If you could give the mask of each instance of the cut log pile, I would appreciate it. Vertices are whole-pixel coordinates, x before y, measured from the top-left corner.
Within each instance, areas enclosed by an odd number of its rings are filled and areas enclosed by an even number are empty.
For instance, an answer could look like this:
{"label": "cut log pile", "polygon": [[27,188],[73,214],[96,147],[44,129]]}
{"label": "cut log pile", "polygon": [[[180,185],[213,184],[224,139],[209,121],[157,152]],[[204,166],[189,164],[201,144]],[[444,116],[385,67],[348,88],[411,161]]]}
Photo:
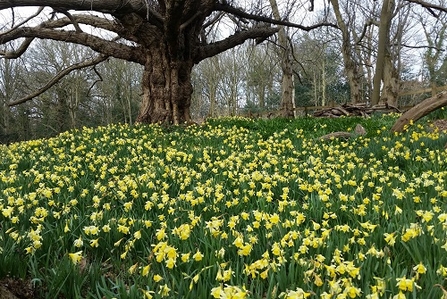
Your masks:
{"label": "cut log pile", "polygon": [[314,112],[314,117],[330,117],[351,116],[355,116],[368,117],[372,114],[376,112],[385,113],[398,112],[402,112],[398,108],[387,104],[380,104],[372,106],[369,106],[365,103],[360,103],[358,104],[344,104],[340,106],[330,107]]}

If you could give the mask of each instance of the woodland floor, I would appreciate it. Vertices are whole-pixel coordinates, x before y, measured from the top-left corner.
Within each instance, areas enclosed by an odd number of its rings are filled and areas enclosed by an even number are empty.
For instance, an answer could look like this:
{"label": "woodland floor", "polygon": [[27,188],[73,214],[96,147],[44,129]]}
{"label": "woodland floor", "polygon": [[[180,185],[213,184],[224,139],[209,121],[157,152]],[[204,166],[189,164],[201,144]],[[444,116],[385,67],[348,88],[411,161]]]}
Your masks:
{"label": "woodland floor", "polygon": [[439,130],[440,131],[447,132],[447,119],[438,119],[433,122],[434,126],[438,128]]}
{"label": "woodland floor", "polygon": [[26,280],[6,277],[0,280],[0,299],[27,299],[36,298],[36,290],[33,286],[32,280]]}

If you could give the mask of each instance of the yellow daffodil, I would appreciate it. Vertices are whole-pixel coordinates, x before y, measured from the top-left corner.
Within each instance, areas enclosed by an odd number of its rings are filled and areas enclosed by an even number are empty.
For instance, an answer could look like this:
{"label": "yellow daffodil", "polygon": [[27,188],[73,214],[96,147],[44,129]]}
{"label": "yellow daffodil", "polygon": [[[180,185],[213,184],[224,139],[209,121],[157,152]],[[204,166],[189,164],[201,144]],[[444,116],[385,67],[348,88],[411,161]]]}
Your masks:
{"label": "yellow daffodil", "polygon": [[193,259],[198,262],[199,260],[200,262],[203,258],[204,256],[198,249],[194,255],[193,254]]}
{"label": "yellow daffodil", "polygon": [[69,253],[68,255],[74,265],[77,265],[82,259],[82,251],[80,251],[73,253]]}

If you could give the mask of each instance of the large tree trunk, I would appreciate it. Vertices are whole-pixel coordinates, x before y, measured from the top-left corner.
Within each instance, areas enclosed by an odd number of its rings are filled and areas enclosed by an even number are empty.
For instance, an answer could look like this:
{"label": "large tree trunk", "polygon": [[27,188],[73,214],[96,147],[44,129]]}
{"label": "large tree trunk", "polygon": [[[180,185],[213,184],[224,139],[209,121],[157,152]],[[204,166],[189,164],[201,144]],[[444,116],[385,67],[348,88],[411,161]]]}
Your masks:
{"label": "large tree trunk", "polygon": [[350,89],[350,98],[352,103],[357,103],[362,100],[361,95],[361,87],[360,80],[361,76],[359,73],[359,64],[355,61],[354,54],[351,43],[351,34],[349,29],[346,23],[343,19],[340,8],[338,0],[330,0],[333,7],[337,22],[342,34],[342,54],[345,70],[349,85]]}
{"label": "large tree trunk", "polygon": [[283,67],[282,88],[281,111],[281,116],[288,118],[294,118],[295,114],[294,99],[294,78],[291,66],[291,64],[284,64]]}
{"label": "large tree trunk", "polygon": [[[279,56],[281,61],[282,77],[281,87],[282,91],[281,98],[281,106],[280,108],[281,116],[288,118],[292,118],[295,116],[294,105],[294,88],[292,64],[291,58],[292,54],[292,50],[285,30],[283,26],[278,30],[278,40],[280,48],[278,50]],[[275,19],[280,20],[281,18],[276,0],[270,0],[271,5],[273,14]]]}
{"label": "large tree trunk", "polygon": [[391,53],[387,50],[384,61],[383,85],[383,87],[381,99],[386,103],[391,106],[396,107],[398,106],[398,95],[400,87],[398,71],[392,62]]}
{"label": "large tree trunk", "polygon": [[148,123],[169,123],[177,125],[183,123],[191,121],[190,112],[190,107],[192,91],[191,76],[193,61],[185,61],[175,60],[171,58],[166,48],[162,45],[157,48],[150,49],[147,53],[147,61],[144,68],[142,83],[143,94],[141,106],[137,122]]}
{"label": "large tree trunk", "polygon": [[380,19],[378,43],[376,64],[376,68],[373,83],[373,91],[371,100],[371,104],[374,105],[378,104],[381,96],[381,84],[383,79],[384,73],[384,67],[387,53],[389,53],[390,45],[390,34],[391,23],[395,6],[394,0],[383,0]]}

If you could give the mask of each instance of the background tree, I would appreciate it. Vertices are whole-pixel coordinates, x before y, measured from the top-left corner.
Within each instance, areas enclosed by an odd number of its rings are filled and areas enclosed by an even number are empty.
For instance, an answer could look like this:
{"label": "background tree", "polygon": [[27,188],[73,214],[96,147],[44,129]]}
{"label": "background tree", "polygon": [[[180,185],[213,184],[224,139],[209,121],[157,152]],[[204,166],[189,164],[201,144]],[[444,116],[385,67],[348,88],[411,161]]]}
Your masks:
{"label": "background tree", "polygon": [[222,78],[224,74],[221,69],[220,54],[200,62],[193,74],[194,90],[193,99],[196,109],[196,114],[200,120],[206,117],[214,117],[218,116],[217,103],[218,92],[222,84]]}
{"label": "background tree", "polygon": [[[78,126],[79,118],[80,114],[78,114],[81,106],[89,102],[89,94],[90,84],[96,75],[90,70],[76,70],[59,79],[58,83],[53,85],[44,93],[36,95],[33,108],[33,114],[34,118],[39,118],[40,122],[34,121],[35,131],[40,131],[40,136],[50,136],[58,133]],[[83,61],[93,54],[89,49],[72,44],[55,42],[50,40],[39,40],[33,48],[24,57],[26,64],[30,66],[27,75],[26,82],[31,82],[27,87],[28,92],[40,89],[51,81],[54,73],[59,73],[71,65]]]}
{"label": "background tree", "polygon": [[[293,60],[292,45],[288,35],[284,26],[280,26],[278,33],[278,47],[276,52],[279,57],[282,72],[281,89],[281,108],[280,108],[282,116],[291,118],[295,116],[294,82],[294,78],[292,62]],[[280,20],[281,16],[278,5],[276,0],[269,0],[273,15],[275,19]]]}
{"label": "background tree", "polygon": [[0,143],[9,143],[21,139],[25,139],[29,138],[29,120],[26,111],[27,107],[23,107],[12,109],[8,106],[9,101],[17,99],[24,95],[20,92],[25,88],[25,82],[22,80],[25,73],[24,65],[22,60],[6,60],[2,59],[0,62]]}
{"label": "background tree", "polygon": [[371,100],[372,105],[378,104],[380,98],[380,94],[381,86],[384,76],[385,68],[385,64],[390,58],[390,38],[391,22],[394,15],[395,5],[395,0],[383,0],[380,17],[379,24],[379,31],[375,72],[373,84],[373,90]]}
{"label": "background tree", "polygon": [[[343,7],[341,7],[338,0],[330,0],[331,5],[341,34],[341,51],[344,64],[345,72],[350,88],[350,101],[353,103],[357,103],[363,101],[364,99],[362,95],[363,72],[361,60],[359,58],[359,52],[356,48],[359,41],[357,37],[356,31],[357,29],[355,24],[359,22],[358,18],[359,9],[358,0],[342,2]],[[367,28],[367,24],[365,24],[364,19],[360,20],[362,24],[361,26]]]}
{"label": "background tree", "polygon": [[447,59],[445,52],[445,48],[447,29],[447,15],[443,14],[436,18],[426,18],[425,14],[421,12],[417,12],[415,17],[421,26],[423,33],[420,44],[426,46],[423,55],[423,70],[422,79],[428,83],[428,85],[431,89],[431,95],[434,96],[438,93],[438,88],[441,87],[447,83]]}
{"label": "background tree", "polygon": [[245,55],[248,62],[245,68],[245,107],[248,113],[253,115],[257,115],[268,112],[270,110],[279,108],[279,103],[275,99],[280,95],[278,89],[281,79],[280,68],[277,57],[273,49],[274,45],[271,43],[259,45],[256,46],[249,44],[245,47]]}
{"label": "background tree", "polygon": [[140,79],[142,75],[142,67],[136,64],[130,63],[128,61],[110,58],[107,62],[103,63],[96,68],[96,73],[101,77],[97,77],[97,83],[92,89],[90,93],[95,99],[98,106],[103,125],[118,122],[132,124],[135,120],[138,113],[138,107],[140,100],[140,89],[141,91]]}

